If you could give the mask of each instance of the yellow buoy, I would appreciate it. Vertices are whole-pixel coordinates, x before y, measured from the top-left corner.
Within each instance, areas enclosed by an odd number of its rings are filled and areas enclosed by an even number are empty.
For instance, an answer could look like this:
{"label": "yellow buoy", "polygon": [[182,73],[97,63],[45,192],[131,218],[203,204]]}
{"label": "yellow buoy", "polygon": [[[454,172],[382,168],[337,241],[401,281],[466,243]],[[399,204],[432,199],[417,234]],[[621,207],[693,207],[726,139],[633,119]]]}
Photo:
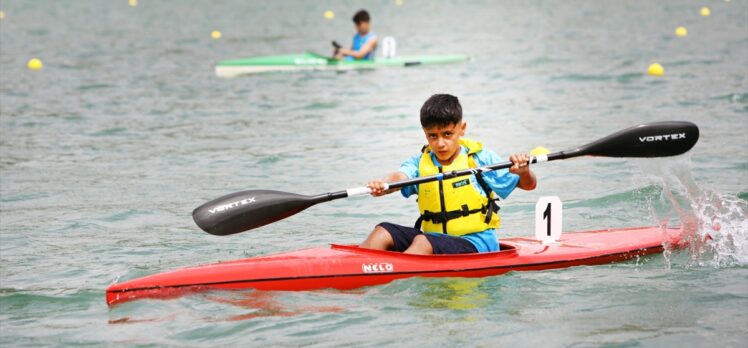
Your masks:
{"label": "yellow buoy", "polygon": [[707,7],[702,7],[700,10],[700,14],[705,17],[710,16],[711,12],[709,8]]}
{"label": "yellow buoy", "polygon": [[677,27],[675,31],[675,35],[679,37],[686,37],[688,34],[687,30],[685,27],[679,26],[681,27]]}
{"label": "yellow buoy", "polygon": [[132,7],[136,7],[138,4],[138,0],[128,0],[129,5]]}
{"label": "yellow buoy", "polygon": [[530,151],[530,155],[534,156],[545,155],[550,153],[550,150],[541,146],[538,146]]}
{"label": "yellow buoy", "polygon": [[328,10],[324,12],[324,18],[328,20],[330,20],[334,19],[335,15],[333,11],[329,10]]}
{"label": "yellow buoy", "polygon": [[4,11],[0,11],[0,19],[4,19],[5,18],[5,14]]}
{"label": "yellow buoy", "polygon": [[396,7],[397,6],[402,6],[404,2],[404,0],[395,0]]}
{"label": "yellow buoy", "polygon": [[31,58],[27,63],[27,65],[28,69],[33,70],[38,70],[42,69],[43,65],[42,61],[36,58]]}
{"label": "yellow buoy", "polygon": [[648,68],[648,69],[647,73],[652,76],[663,76],[664,74],[664,70],[663,66],[657,63],[652,63]]}
{"label": "yellow buoy", "polygon": [[216,30],[215,30],[211,32],[211,37],[214,39],[220,39],[222,37],[222,33],[220,31]]}

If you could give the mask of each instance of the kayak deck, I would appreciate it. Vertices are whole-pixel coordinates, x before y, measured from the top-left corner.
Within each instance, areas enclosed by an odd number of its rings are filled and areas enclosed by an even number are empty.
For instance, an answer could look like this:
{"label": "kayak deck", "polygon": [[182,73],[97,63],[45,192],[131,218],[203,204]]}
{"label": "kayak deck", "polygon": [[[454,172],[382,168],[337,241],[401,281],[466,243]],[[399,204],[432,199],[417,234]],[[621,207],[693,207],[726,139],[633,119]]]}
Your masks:
{"label": "kayak deck", "polygon": [[215,67],[215,72],[218,77],[234,77],[242,75],[270,72],[322,70],[340,70],[371,69],[381,67],[405,67],[421,65],[456,63],[469,60],[470,56],[462,55],[403,56],[388,58],[378,58],[374,60],[336,60],[316,53],[306,52],[308,53],[276,56],[265,56],[223,61],[218,63]]}
{"label": "kayak deck", "polygon": [[173,298],[189,292],[218,289],[246,289],[300,291],[326,288],[349,289],[388,283],[394,280],[415,276],[430,277],[482,277],[499,275],[512,271],[534,271],[584,265],[604,264],[626,260],[663,251],[663,242],[676,245],[681,228],[638,227],[621,229],[566,233],[556,244],[544,244],[532,238],[508,238],[501,241],[501,251],[476,254],[444,255],[410,255],[394,252],[365,249],[347,245],[333,245],[328,248],[314,248],[194,267],[152,275],[112,285],[106,291],[107,304],[112,305],[141,298]]}

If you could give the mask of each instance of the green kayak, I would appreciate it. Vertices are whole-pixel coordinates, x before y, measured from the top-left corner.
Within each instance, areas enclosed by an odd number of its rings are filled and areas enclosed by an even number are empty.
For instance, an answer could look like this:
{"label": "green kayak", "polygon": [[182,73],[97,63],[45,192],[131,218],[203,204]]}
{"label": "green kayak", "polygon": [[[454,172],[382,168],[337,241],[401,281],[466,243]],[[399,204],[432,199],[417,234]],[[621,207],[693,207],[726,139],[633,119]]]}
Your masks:
{"label": "green kayak", "polygon": [[215,68],[216,75],[220,77],[234,77],[242,75],[269,72],[313,70],[337,70],[370,69],[382,67],[403,67],[432,64],[445,64],[466,61],[471,58],[466,55],[442,55],[420,56],[400,56],[389,58],[379,58],[375,60],[361,61],[356,60],[352,61],[343,60],[339,61],[319,54],[309,52],[301,54],[256,57],[223,61],[218,63]]}

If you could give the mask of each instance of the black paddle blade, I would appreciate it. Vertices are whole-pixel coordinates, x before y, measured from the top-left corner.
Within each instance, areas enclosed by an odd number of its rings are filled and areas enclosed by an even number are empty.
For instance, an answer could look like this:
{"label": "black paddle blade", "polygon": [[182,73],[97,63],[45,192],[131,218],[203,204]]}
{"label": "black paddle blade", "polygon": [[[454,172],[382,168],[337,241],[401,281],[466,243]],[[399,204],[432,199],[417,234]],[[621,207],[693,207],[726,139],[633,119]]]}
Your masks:
{"label": "black paddle blade", "polygon": [[694,123],[682,121],[649,122],[619,131],[606,137],[581,147],[569,154],[575,156],[585,155],[611,157],[662,157],[680,155],[690,150],[696,143],[699,137],[699,129]]}
{"label": "black paddle blade", "polygon": [[223,196],[208,202],[196,208],[193,212],[193,218],[196,224],[203,230],[211,234],[222,236],[247,231],[288,217],[324,200],[319,197],[314,197],[284,192],[268,190],[247,190]]}

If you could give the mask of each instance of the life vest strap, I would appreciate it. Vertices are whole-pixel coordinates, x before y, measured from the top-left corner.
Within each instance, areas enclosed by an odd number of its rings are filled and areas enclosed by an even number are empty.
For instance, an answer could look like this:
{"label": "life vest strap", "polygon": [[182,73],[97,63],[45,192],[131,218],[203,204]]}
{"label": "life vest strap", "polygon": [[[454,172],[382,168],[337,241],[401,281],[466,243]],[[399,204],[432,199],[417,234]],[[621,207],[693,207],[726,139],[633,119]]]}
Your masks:
{"label": "life vest strap", "polygon": [[475,175],[479,185],[484,191],[488,198],[488,203],[489,207],[488,212],[486,215],[485,223],[490,223],[493,213],[499,213],[500,207],[497,203],[501,199],[496,195],[495,195],[483,178],[483,174],[482,170],[478,169]]}
{"label": "life vest strap", "polygon": [[[444,221],[442,224],[442,229],[444,234],[448,234],[446,222],[451,219],[447,215],[445,199],[444,194],[443,181],[441,178],[438,180],[439,194],[440,203],[441,211],[437,215]],[[438,169],[440,174],[443,173],[443,167],[439,165]]]}
{"label": "life vest strap", "polygon": [[491,207],[487,205],[482,205],[481,208],[471,209],[466,205],[462,205],[461,209],[445,212],[439,211],[437,212],[425,211],[418,219],[413,227],[420,230],[422,222],[425,221],[431,222],[437,224],[445,224],[450,220],[452,220],[478,213],[486,214],[489,218],[493,212]]}

